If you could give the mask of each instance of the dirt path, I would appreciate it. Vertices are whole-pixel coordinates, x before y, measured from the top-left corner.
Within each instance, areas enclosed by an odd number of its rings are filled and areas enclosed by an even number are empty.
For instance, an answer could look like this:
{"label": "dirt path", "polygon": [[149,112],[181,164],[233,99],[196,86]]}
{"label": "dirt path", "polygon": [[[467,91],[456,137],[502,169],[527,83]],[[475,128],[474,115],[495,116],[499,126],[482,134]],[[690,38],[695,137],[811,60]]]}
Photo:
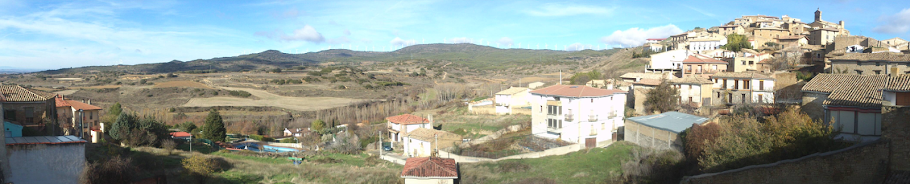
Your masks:
{"label": "dirt path", "polygon": [[202,107],[225,106],[269,106],[302,111],[311,111],[346,106],[358,102],[365,101],[365,99],[358,99],[327,97],[291,97],[278,95],[262,90],[248,88],[228,87],[218,87],[227,90],[239,90],[246,91],[259,99],[255,99],[234,97],[225,97],[223,96],[207,98],[193,98],[181,106],[190,107]]}
{"label": "dirt path", "polygon": [[[442,80],[446,79],[447,75],[447,71],[443,70],[444,75],[443,75],[441,79],[444,79]],[[443,69],[448,65],[452,63],[447,63],[440,68],[441,69]],[[439,79],[434,79],[434,84],[438,85],[438,84],[437,80]]]}

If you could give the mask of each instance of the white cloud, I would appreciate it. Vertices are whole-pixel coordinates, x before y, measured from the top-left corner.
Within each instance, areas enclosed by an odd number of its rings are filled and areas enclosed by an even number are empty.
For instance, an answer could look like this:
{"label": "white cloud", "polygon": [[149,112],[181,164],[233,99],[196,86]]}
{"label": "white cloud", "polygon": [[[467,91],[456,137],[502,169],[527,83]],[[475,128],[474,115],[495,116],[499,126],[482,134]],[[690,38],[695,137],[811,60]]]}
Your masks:
{"label": "white cloud", "polygon": [[514,43],[513,39],[512,39],[508,37],[503,37],[501,38],[496,42],[503,46],[507,46],[512,44]]}
{"label": "white cloud", "polygon": [[412,39],[408,40],[402,39],[398,37],[396,37],[389,42],[394,46],[400,47],[413,45],[417,43],[416,40]]}
{"label": "white cloud", "polygon": [[590,49],[592,50],[596,49],[596,46],[589,44],[574,43],[563,47],[568,51],[577,51]]}
{"label": "white cloud", "polygon": [[547,17],[568,16],[581,15],[585,14],[596,15],[608,15],[612,13],[616,8],[609,8],[590,5],[582,5],[560,4],[551,4],[545,4],[537,8],[526,10],[524,12],[530,15],[535,16]]}
{"label": "white cloud", "polygon": [[880,22],[884,22],[883,24],[873,28],[873,31],[883,33],[896,34],[900,33],[904,33],[910,30],[910,7],[901,11],[893,15],[880,17],[879,20]]}
{"label": "white cloud", "polygon": [[614,31],[611,35],[607,36],[601,38],[601,42],[612,45],[616,44],[620,44],[624,46],[630,45],[631,46],[636,46],[641,45],[645,43],[646,39],[651,38],[664,38],[668,37],[672,35],[678,34],[684,31],[672,24],[667,25],[645,29],[637,28],[631,28],[624,31],[620,30]]}
{"label": "white cloud", "polygon": [[346,29],[347,30],[344,30],[343,34],[347,35],[348,36],[352,35],[351,34],[350,30]]}
{"label": "white cloud", "polygon": [[305,41],[317,43],[325,41],[325,38],[311,26],[306,24],[303,28],[295,30],[294,31],[291,35],[286,35],[282,37],[282,40],[295,41]]}

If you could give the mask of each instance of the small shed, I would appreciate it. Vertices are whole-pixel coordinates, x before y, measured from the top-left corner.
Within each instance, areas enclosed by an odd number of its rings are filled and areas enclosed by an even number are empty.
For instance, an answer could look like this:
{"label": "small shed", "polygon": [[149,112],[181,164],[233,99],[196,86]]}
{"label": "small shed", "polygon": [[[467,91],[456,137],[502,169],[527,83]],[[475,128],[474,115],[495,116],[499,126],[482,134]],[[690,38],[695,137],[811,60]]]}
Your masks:
{"label": "small shed", "polygon": [[632,142],[644,147],[649,147],[657,149],[676,149],[682,152],[682,140],[679,140],[679,134],[694,124],[702,124],[708,120],[707,118],[683,113],[673,111],[660,114],[627,118],[624,130],[626,141]]}
{"label": "small shed", "polygon": [[22,137],[22,134],[23,126],[8,122],[4,122],[5,133],[5,137]]}
{"label": "small shed", "polygon": [[50,183],[78,183],[86,162],[85,151],[85,145],[86,141],[75,136],[33,136],[29,137],[20,137],[6,138],[5,140],[7,151],[5,155],[10,171],[9,175],[4,174],[4,183],[28,184],[31,183],[41,184]]}

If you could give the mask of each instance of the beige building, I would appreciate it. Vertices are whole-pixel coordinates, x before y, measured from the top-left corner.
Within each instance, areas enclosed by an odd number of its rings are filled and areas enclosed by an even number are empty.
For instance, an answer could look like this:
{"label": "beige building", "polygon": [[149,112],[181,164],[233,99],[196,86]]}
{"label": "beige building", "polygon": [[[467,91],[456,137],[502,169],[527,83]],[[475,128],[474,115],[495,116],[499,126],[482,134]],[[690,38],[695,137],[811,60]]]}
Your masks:
{"label": "beige building", "polygon": [[718,33],[723,36],[726,36],[732,34],[738,34],[742,35],[745,34],[745,30],[743,26],[741,25],[725,25],[723,26],[719,26],[718,29]]}
{"label": "beige building", "polygon": [[55,99],[57,114],[57,123],[61,125],[61,127],[69,127],[62,132],[66,135],[80,135],[79,127],[82,127],[82,131],[87,136],[91,135],[91,131],[101,131],[103,126],[100,120],[100,112],[102,108],[92,105],[90,99],[87,103],[74,100],[66,99],[61,95],[56,95]]}
{"label": "beige building", "polygon": [[765,74],[757,72],[721,72],[712,76],[711,79],[714,83],[712,93],[712,102],[716,105],[727,105],[753,103],[774,103],[774,83],[775,79]]}
{"label": "beige building", "polygon": [[695,76],[696,77],[702,77],[706,78],[710,76],[715,73],[727,71],[727,62],[714,59],[714,58],[702,55],[697,54],[693,55],[689,55],[682,63],[683,65],[681,75],[676,76],[682,78]]}
{"label": "beige building", "polygon": [[685,78],[672,79],[670,81],[679,91],[680,100],[679,98],[680,105],[687,105],[692,107],[699,108],[703,106],[711,106],[711,96],[713,87],[713,82],[706,78],[698,77],[687,77]]}
{"label": "beige building", "polygon": [[441,149],[450,147],[454,145],[462,143],[462,137],[456,134],[444,131],[426,128],[419,128],[409,133],[403,140],[404,155],[410,157],[423,157],[434,156],[434,153],[438,153],[437,149]]}
{"label": "beige building", "polygon": [[809,42],[810,45],[827,45],[834,42],[835,37],[839,36],[839,30],[831,28],[820,28],[822,29],[818,29],[810,31],[810,35]]}
{"label": "beige building", "polygon": [[897,37],[889,39],[883,40],[882,40],[886,45],[891,46],[897,46],[905,43],[909,43],[907,41],[898,37]]}
{"label": "beige building", "polygon": [[56,128],[54,127],[45,127],[45,121],[56,122],[56,106],[54,94],[26,88],[16,85],[0,85],[0,103],[3,103],[3,120],[28,128],[32,128],[36,130],[42,131],[46,128]]}
{"label": "beige building", "polygon": [[845,74],[858,74],[862,75],[879,74],[910,74],[910,55],[906,54],[883,52],[881,53],[843,53],[842,55],[833,57],[830,59],[832,67],[832,73]]}
{"label": "beige building", "polygon": [[529,106],[528,98],[530,93],[530,89],[522,87],[511,87],[511,88],[496,93],[494,100],[495,100],[496,112],[498,114],[513,114],[513,109],[516,109]]}
{"label": "beige building", "polygon": [[739,55],[739,57],[734,58],[734,60],[729,71],[736,72],[752,71],[756,71],[760,70],[759,66],[761,61],[772,58],[771,54],[756,52],[753,50],[748,49],[744,49]]}

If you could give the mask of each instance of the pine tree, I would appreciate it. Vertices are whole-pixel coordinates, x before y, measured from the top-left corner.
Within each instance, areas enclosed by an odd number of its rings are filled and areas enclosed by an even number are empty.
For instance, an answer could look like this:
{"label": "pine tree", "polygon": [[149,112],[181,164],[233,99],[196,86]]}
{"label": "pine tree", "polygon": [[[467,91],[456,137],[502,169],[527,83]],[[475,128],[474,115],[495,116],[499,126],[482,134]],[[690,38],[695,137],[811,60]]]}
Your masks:
{"label": "pine tree", "polygon": [[135,116],[127,113],[121,113],[116,120],[110,128],[108,132],[111,137],[117,140],[123,140],[127,139],[133,129],[137,126],[136,124],[137,120]]}
{"label": "pine tree", "polygon": [[203,138],[209,139],[213,141],[224,141],[226,134],[226,129],[221,116],[219,112],[213,109],[214,110],[210,111],[206,118],[203,126],[203,130],[202,134]]}

